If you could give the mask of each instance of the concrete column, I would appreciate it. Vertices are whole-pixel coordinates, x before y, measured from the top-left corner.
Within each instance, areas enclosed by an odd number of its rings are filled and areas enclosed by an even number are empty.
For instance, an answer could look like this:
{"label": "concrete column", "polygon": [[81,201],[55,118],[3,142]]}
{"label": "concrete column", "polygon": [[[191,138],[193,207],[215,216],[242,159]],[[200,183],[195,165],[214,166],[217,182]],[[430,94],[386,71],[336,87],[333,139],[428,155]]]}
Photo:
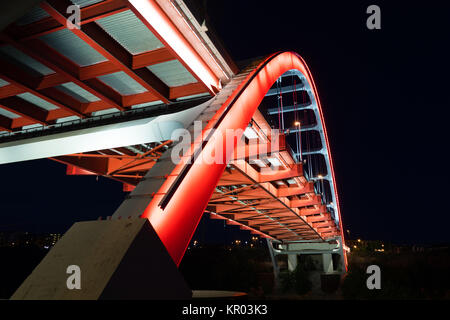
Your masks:
{"label": "concrete column", "polygon": [[267,238],[266,237],[266,242],[268,246],[269,252],[271,259],[273,268],[274,276],[274,292],[278,292],[280,287],[279,274],[279,267],[276,258],[276,256],[273,249],[273,245],[271,241]]}
{"label": "concrete column", "polygon": [[332,273],[333,271],[333,265],[332,254],[328,253],[326,254],[322,254],[323,268],[324,273]]}
{"label": "concrete column", "polygon": [[344,273],[346,272],[345,267],[345,253],[343,247],[342,239],[340,236],[338,239],[340,246],[340,252],[339,257],[340,255],[339,261],[339,265],[338,263],[337,269],[339,272]]}
{"label": "concrete column", "polygon": [[288,270],[290,271],[294,271],[297,266],[297,262],[298,262],[297,258],[297,254],[288,254]]}

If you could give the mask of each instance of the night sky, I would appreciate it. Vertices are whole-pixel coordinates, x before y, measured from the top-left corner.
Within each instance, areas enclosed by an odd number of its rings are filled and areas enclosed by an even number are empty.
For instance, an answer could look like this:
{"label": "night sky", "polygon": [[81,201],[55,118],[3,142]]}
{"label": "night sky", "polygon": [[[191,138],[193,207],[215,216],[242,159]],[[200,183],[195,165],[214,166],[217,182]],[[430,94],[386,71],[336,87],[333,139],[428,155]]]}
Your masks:
{"label": "night sky", "polygon": [[[340,194],[341,210],[345,229],[350,230],[350,238],[376,239],[407,243],[427,243],[450,242],[450,214],[446,204],[450,174],[447,168],[447,109],[450,105],[448,92],[450,21],[450,5],[440,1],[430,1],[412,4],[408,1],[371,2],[357,1],[288,1],[212,0],[207,2],[208,24],[214,28],[235,61],[269,54],[281,50],[294,50],[301,54],[309,66],[317,85],[324,112]],[[36,232],[49,231],[63,232],[75,222],[111,215],[124,198],[121,184],[101,177],[65,176],[65,166],[48,159],[0,166],[0,230],[16,230]],[[366,25],[366,7],[375,3],[381,7],[382,30],[367,30]],[[215,240],[212,230],[224,229],[220,222],[203,220],[197,233],[207,240]]]}

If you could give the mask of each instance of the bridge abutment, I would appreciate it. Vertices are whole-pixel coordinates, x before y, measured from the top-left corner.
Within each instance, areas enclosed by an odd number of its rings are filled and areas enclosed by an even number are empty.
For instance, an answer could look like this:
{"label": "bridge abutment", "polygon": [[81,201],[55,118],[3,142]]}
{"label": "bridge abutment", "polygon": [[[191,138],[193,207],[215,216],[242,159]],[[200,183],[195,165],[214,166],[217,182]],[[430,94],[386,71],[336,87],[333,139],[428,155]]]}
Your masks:
{"label": "bridge abutment", "polygon": [[[308,276],[313,284],[313,291],[321,290],[324,292],[334,292],[339,285],[341,274],[345,273],[344,254],[340,238],[326,242],[300,242],[293,242],[281,244],[273,244],[268,240],[269,248],[274,266],[275,278],[275,292],[279,288],[278,283],[278,275],[280,271],[277,262],[276,256],[285,254],[287,262],[287,270],[293,272],[301,263],[305,264],[305,260],[300,258],[300,256],[307,257],[309,264],[305,265],[305,272],[308,272]],[[338,254],[338,259],[335,258]]]}
{"label": "bridge abutment", "polygon": [[[105,300],[148,299],[188,299],[192,297],[192,293],[166,249],[148,220],[136,218],[136,219],[79,222],[74,224],[56,244],[12,296],[11,300],[94,300],[101,299]],[[80,287],[73,288],[70,284],[76,277]],[[78,269],[75,273],[71,274],[73,269]]]}

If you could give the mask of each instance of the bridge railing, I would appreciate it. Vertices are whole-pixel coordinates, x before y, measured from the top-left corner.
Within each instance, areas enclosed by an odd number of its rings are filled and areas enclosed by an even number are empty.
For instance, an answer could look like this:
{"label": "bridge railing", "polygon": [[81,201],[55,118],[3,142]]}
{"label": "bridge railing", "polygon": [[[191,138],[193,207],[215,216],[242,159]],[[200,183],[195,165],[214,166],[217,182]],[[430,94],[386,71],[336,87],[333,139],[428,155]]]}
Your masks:
{"label": "bridge railing", "polygon": [[19,130],[6,133],[0,135],[0,143],[8,142],[22,139],[38,137],[53,134],[75,130],[84,129],[104,125],[127,121],[137,120],[176,112],[188,109],[206,101],[210,97],[202,97],[171,103],[173,104],[160,104],[139,108],[122,111],[106,114],[88,117],[89,118],[70,120],[49,125]]}

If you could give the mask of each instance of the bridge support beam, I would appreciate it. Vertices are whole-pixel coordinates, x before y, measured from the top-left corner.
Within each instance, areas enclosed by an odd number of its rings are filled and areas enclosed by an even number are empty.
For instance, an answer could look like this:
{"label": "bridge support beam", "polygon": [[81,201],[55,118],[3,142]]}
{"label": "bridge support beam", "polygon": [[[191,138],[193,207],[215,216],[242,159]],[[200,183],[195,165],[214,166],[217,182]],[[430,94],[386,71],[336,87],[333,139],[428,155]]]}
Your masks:
{"label": "bridge support beam", "polygon": [[333,265],[332,254],[330,253],[324,253],[323,255],[322,253],[323,268],[323,272],[328,274],[329,273],[333,273],[334,269],[333,270]]}
{"label": "bridge support beam", "polygon": [[[339,286],[342,274],[346,272],[345,263],[345,259],[342,248],[341,238],[337,238],[336,240],[327,242],[315,241],[295,241],[281,244],[276,249],[272,248],[275,255],[287,255],[287,266],[289,271],[291,272],[295,270],[299,262],[298,258],[302,255],[307,255],[311,263],[315,266],[312,270],[308,271],[308,276],[313,285],[312,291],[320,290],[323,292],[334,292]],[[337,254],[341,257],[336,267],[333,262],[333,254]]]}
{"label": "bridge support beam", "polygon": [[[314,255],[319,259],[318,263],[323,265],[323,273],[334,273],[336,272],[341,273],[345,272],[345,264],[342,247],[341,239],[337,238],[334,242],[294,242],[282,244],[280,249],[274,249],[274,253],[277,255],[287,255],[288,268],[289,272],[294,270],[298,263],[298,255]],[[335,272],[335,267],[333,263],[332,254],[337,254],[341,256]]]}
{"label": "bridge support beam", "polygon": [[288,266],[288,270],[290,271],[294,271],[296,268],[298,263],[298,259],[297,254],[288,254],[287,256]]}
{"label": "bridge support beam", "polygon": [[266,242],[268,247],[273,269],[274,277],[274,292],[278,292],[280,288],[280,283],[279,274],[280,272],[273,246],[272,242],[270,239],[266,238]]}

